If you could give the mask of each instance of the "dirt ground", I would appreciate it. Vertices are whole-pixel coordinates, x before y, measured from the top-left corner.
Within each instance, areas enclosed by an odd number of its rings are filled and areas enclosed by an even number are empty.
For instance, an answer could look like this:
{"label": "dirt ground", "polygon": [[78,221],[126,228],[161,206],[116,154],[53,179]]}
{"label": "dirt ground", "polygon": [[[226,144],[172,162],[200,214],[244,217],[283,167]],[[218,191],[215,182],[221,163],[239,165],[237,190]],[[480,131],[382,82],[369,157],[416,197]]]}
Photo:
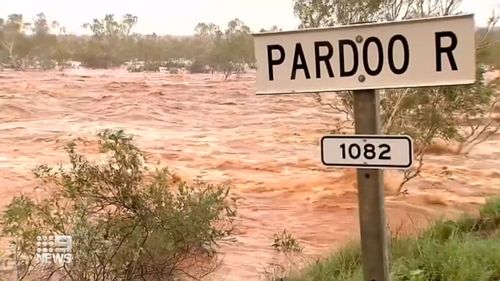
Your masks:
{"label": "dirt ground", "polygon": [[[0,72],[0,182],[1,190],[0,207],[4,207],[13,197],[21,193],[36,197],[44,194],[42,190],[35,191],[36,184],[30,170],[40,163],[54,164],[66,160],[64,152],[58,147],[66,141],[75,138],[86,144],[88,154],[96,153],[95,133],[105,128],[123,128],[134,135],[139,145],[151,159],[173,168],[182,176],[191,177],[199,175],[210,181],[230,181],[235,187],[234,192],[241,198],[235,242],[227,241],[222,244],[223,265],[212,278],[231,281],[258,280],[266,266],[283,258],[271,248],[273,234],[285,228],[302,243],[306,257],[321,257],[348,240],[358,238],[358,218],[354,171],[323,167],[320,160],[319,139],[331,129],[332,120],[342,117],[333,115],[327,108],[319,106],[311,95],[256,96],[253,87],[255,78],[250,74],[224,82],[220,76],[204,75],[170,75],[162,73],[128,73],[122,70],[93,71],[85,70],[68,70],[64,72]],[[416,229],[432,217],[453,216],[463,211],[472,211],[488,196],[500,193],[500,134],[479,145],[467,156],[446,153],[429,155],[421,177],[409,183],[407,195],[393,195],[398,176],[395,172],[386,175],[386,206],[389,222],[393,228]]]}

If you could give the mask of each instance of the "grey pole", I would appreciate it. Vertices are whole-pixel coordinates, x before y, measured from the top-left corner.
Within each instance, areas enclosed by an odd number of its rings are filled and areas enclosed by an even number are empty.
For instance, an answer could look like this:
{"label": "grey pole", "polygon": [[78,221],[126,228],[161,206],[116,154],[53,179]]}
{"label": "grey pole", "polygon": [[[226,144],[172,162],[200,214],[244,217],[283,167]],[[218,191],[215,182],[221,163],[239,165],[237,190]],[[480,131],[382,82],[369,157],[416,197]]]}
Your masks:
{"label": "grey pole", "polygon": [[[357,169],[358,200],[359,208],[360,227],[363,271],[365,281],[389,281],[388,237],[387,237],[384,200],[383,169]],[[355,134],[380,134],[380,105],[379,94],[374,90],[358,90],[354,92],[354,108]]]}

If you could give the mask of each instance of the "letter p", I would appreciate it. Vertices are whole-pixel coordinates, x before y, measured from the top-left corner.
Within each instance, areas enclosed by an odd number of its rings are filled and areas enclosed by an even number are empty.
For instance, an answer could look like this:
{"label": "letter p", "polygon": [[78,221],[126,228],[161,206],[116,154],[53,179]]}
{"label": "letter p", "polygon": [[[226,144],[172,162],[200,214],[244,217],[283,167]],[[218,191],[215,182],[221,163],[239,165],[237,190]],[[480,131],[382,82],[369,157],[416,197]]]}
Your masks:
{"label": "letter p", "polygon": [[[274,78],[273,66],[279,65],[283,63],[285,59],[285,52],[284,48],[280,45],[274,44],[276,45],[268,45],[267,48],[268,66],[269,76],[269,80],[273,82]],[[275,50],[279,51],[279,57],[275,59],[273,57],[273,51]]]}

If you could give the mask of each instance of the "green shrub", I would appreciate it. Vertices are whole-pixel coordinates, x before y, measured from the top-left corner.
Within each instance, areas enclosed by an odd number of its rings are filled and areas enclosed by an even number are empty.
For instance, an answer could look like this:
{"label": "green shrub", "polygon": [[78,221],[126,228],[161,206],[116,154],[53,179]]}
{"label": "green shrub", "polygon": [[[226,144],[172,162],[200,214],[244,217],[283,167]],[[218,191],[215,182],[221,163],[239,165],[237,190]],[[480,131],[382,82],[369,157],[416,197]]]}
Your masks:
{"label": "green shrub", "polygon": [[400,256],[396,256],[392,268],[393,279],[403,281],[432,280],[455,281],[484,281],[497,280],[500,275],[500,241],[497,239],[479,239],[471,235],[465,235],[464,237],[451,239],[444,242],[431,239],[421,239],[412,243],[411,251],[403,253],[404,255]]}
{"label": "green shrub", "polygon": [[56,68],[57,66],[57,62],[53,60],[47,59],[43,59],[39,60],[39,67],[40,69],[45,71],[46,70],[52,70]]}
{"label": "green shrub", "polygon": [[189,72],[193,74],[202,73],[209,73],[210,71],[204,63],[199,60],[194,60],[190,66],[188,68]]}
{"label": "green shrub", "polygon": [[[500,279],[500,237],[498,230],[500,226],[500,199],[492,198],[480,209],[480,215],[476,218],[465,216],[455,221],[438,221],[420,234],[412,237],[402,237],[391,240],[391,273],[393,281],[496,281]],[[292,272],[289,277],[282,279],[288,281],[363,281],[360,249],[358,244],[352,243],[337,251],[326,260],[317,262],[302,272]]]}
{"label": "green shrub", "polygon": [[289,233],[288,233],[285,228],[282,233],[275,233],[274,236],[274,241],[272,245],[271,245],[275,250],[285,252],[301,252],[303,249],[299,242]]}
{"label": "green shrub", "polygon": [[162,62],[158,61],[145,61],[144,64],[144,71],[153,72],[159,72],[161,67],[164,65]]}
{"label": "green shrub", "polygon": [[[38,204],[23,196],[14,198],[2,216],[3,234],[16,240],[17,250],[23,265],[21,275],[38,276],[38,280],[48,280],[52,270],[63,280],[170,280],[179,275],[202,276],[213,271],[218,264],[215,258],[217,242],[231,234],[234,215],[234,202],[229,195],[230,187],[225,185],[213,185],[196,178],[191,184],[183,180],[165,168],[148,169],[143,155],[130,138],[121,131],[105,131],[99,135],[99,147],[106,160],[104,164],[95,164],[77,152],[75,143],[69,143],[66,148],[70,163],[69,167],[61,166],[54,168],[43,165],[38,167],[34,173],[44,186],[51,190],[50,196]],[[74,262],[61,268],[49,267],[50,271],[39,271],[41,266],[34,261],[36,235],[72,235]]]}

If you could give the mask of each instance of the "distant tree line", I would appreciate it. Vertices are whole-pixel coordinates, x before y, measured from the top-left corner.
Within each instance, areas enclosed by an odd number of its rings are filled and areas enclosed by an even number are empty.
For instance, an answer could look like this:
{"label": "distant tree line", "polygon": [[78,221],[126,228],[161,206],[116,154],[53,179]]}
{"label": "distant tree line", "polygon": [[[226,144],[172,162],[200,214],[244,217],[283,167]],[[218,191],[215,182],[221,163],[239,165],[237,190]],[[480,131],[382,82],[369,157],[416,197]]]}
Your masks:
{"label": "distant tree line", "polygon": [[107,14],[101,19],[94,19],[90,22],[84,23],[83,27],[91,31],[92,36],[67,34],[65,28],[60,26],[58,22],[49,22],[44,14],[40,13],[30,23],[20,14],[11,14],[5,19],[0,18],[0,63],[5,66],[21,70],[27,67],[34,67],[45,69],[57,67],[62,68],[66,67],[69,60],[80,61],[84,67],[95,68],[108,68],[120,66],[127,62],[135,60],[143,62],[138,70],[156,70],[160,67],[177,67],[186,65],[180,62],[190,61],[189,67],[192,72],[224,72],[226,76],[242,70],[246,67],[254,65],[253,42],[250,28],[237,18],[229,22],[224,29],[212,23],[199,23],[195,28],[195,35],[187,37],[161,36],[154,33],[146,35],[131,32],[138,21],[137,17],[127,13],[119,20],[112,14]]}
{"label": "distant tree line", "polygon": [[[229,22],[224,29],[212,23],[200,23],[195,27],[193,36],[181,37],[166,35],[160,36],[155,33],[145,35],[132,32],[138,21],[136,16],[127,14],[118,19],[112,14],[107,14],[101,19],[94,19],[90,22],[84,23],[83,27],[92,32],[91,36],[70,34],[56,21],[49,22],[44,13],[40,13],[30,22],[21,14],[11,14],[5,19],[0,18],[0,66],[22,70],[28,68],[48,69],[68,67],[71,60],[81,62],[82,66],[90,68],[110,68],[120,66],[127,62],[141,61],[141,65],[136,63],[129,66],[130,71],[141,71],[146,70],[157,71],[162,67],[174,69],[186,67],[192,72],[222,72],[226,76],[243,71],[245,67],[254,67],[254,59],[253,42],[250,28],[237,18]],[[355,19],[338,13],[347,9],[335,10],[329,3],[334,1],[324,2],[320,8],[315,1],[307,0],[303,1],[295,1],[295,12],[302,21],[300,28],[332,25],[336,18],[342,19],[339,23],[344,24]],[[496,66],[500,65],[500,45],[496,44],[480,53],[480,58]],[[500,32],[489,30],[489,38],[500,39]],[[259,32],[272,31],[280,31],[280,27],[274,26],[267,30],[262,28]],[[375,9],[368,0],[363,9]],[[477,33],[479,37],[488,30],[482,30]],[[413,14],[419,14],[416,9]],[[377,12],[367,14],[377,15]],[[314,14],[315,9],[320,13]]]}

